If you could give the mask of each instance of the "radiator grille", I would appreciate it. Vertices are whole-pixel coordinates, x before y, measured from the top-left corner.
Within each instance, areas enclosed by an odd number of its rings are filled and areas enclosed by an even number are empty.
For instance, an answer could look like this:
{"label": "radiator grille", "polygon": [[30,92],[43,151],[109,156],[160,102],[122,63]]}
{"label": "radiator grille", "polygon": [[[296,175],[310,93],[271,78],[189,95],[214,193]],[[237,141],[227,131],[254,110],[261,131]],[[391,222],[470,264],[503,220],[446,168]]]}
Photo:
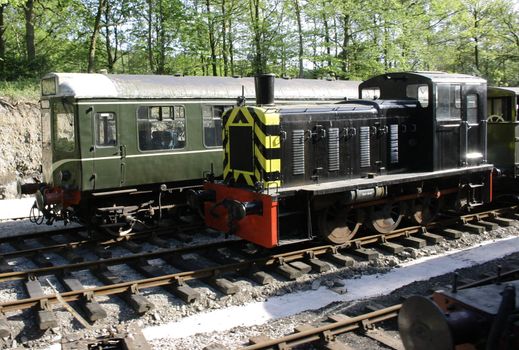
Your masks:
{"label": "radiator grille", "polygon": [[398,124],[391,124],[390,127],[390,161],[393,165],[394,164],[399,162],[399,158],[398,139]]}
{"label": "radiator grille", "polygon": [[293,171],[293,175],[300,175],[305,173],[304,145],[304,130],[294,130],[292,134],[292,157]]}
{"label": "radiator grille", "polygon": [[329,128],[328,131],[328,171],[338,171],[339,169],[339,128]]}
{"label": "radiator grille", "polygon": [[370,127],[368,126],[362,126],[364,127],[360,127],[360,166],[361,168],[366,167],[370,167],[371,163],[370,156]]}

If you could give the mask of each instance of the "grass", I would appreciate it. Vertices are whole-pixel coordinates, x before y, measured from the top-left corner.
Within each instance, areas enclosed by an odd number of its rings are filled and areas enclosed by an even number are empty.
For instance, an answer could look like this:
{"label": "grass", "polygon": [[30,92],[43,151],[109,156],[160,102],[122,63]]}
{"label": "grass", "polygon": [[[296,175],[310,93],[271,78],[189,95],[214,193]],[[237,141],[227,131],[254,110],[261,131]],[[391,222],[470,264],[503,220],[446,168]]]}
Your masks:
{"label": "grass", "polygon": [[0,97],[6,97],[15,100],[38,100],[40,95],[39,84],[38,80],[22,79],[15,81],[0,81]]}

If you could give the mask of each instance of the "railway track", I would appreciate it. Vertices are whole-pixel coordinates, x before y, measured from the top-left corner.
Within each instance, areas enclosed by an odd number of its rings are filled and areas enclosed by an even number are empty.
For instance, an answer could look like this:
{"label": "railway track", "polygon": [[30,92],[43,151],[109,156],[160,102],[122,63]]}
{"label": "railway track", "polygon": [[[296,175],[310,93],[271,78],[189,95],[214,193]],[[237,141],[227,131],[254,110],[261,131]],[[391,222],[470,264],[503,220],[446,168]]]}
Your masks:
{"label": "railway track", "polygon": [[[367,337],[388,348],[398,350],[404,350],[401,340],[389,334],[381,328],[375,327],[386,321],[392,322],[393,329],[402,304],[397,304],[355,316],[348,316],[344,314],[333,314],[328,316],[323,325],[315,326],[304,324],[296,326],[293,333],[276,339],[272,339],[262,336],[251,338],[248,345],[240,348],[240,350],[278,349],[287,350],[310,344],[318,344],[319,348],[334,349],[352,349],[338,339],[349,333],[354,332],[361,337]],[[458,291],[469,288],[492,284],[497,282],[502,283],[519,278],[519,267],[515,265],[504,271],[499,266],[497,274],[490,276],[486,276],[478,280],[472,280],[462,283],[457,274],[455,274],[453,284]],[[223,346],[213,345],[205,349],[220,350],[226,350]]]}
{"label": "railway track", "polygon": [[[386,235],[373,235],[361,237],[339,246],[311,242],[288,245],[271,251],[255,250],[243,241],[222,241],[206,244],[172,248],[168,231],[155,232],[155,236],[149,238],[149,232],[138,233],[120,239],[80,238],[58,243],[54,237],[42,238],[36,235],[16,240],[4,240],[2,244],[12,245],[12,251],[6,250],[0,263],[0,289],[3,283],[21,283],[24,293],[17,294],[17,299],[0,303],[0,336],[9,336],[11,331],[6,314],[29,309],[40,331],[53,328],[59,323],[53,311],[53,307],[75,302],[90,324],[107,316],[106,312],[96,299],[103,296],[119,296],[138,315],[153,309],[154,305],[140,292],[150,288],[161,287],[186,303],[198,300],[201,292],[189,285],[190,281],[196,280],[208,285],[225,295],[236,294],[239,288],[228,275],[251,280],[262,286],[280,278],[294,280],[312,271],[323,273],[334,267],[351,267],[359,260],[374,260],[381,255],[380,251],[398,254],[406,247],[420,248],[428,244],[437,243],[446,238],[453,239],[460,237],[463,230],[479,234],[499,226],[515,225],[518,207],[513,206],[452,218],[445,218],[425,228],[417,226],[403,228]],[[80,271],[89,273],[99,281],[98,286],[86,288],[74,274]],[[134,271],[141,277],[124,279],[110,269],[117,266],[123,266]],[[8,261],[27,258],[36,267],[14,270]],[[43,288],[50,275],[59,282],[58,292],[46,293]],[[116,247],[124,252],[115,257],[107,255],[105,247]],[[59,255],[65,263],[61,264],[45,255]],[[147,246],[154,246],[150,251],[140,252],[145,237]],[[45,244],[35,247],[29,245],[26,240],[35,240]],[[152,263],[158,259],[165,263],[159,265]],[[71,232],[72,238],[78,232]],[[93,258],[84,260],[89,255]]]}

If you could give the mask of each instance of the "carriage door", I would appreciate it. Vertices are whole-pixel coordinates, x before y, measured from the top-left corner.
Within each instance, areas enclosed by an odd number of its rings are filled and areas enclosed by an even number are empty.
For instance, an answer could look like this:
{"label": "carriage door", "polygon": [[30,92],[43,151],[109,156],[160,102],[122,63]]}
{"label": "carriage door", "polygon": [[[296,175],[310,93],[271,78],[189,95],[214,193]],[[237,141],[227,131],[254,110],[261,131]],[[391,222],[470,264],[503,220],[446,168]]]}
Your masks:
{"label": "carriage door", "polygon": [[114,108],[106,109],[99,109],[99,107],[93,111],[93,154],[93,169],[95,180],[94,190],[114,188],[120,187],[122,183],[122,165],[125,155],[125,147],[120,146],[118,130],[118,123],[117,114]]}
{"label": "carriage door", "polygon": [[435,170],[448,169],[456,168],[461,164],[460,149],[460,129],[462,124],[461,113],[461,84],[437,84],[435,97],[436,117],[435,144],[436,148],[434,151],[435,156],[434,167]]}

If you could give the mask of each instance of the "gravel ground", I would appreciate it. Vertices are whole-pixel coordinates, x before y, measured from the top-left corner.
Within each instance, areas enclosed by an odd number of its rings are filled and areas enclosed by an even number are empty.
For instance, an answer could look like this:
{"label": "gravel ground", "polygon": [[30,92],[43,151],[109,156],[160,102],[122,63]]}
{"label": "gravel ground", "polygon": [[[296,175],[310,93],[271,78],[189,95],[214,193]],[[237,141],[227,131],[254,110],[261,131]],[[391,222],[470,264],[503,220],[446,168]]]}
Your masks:
{"label": "gravel ground", "polygon": [[[408,248],[398,256],[383,255],[381,259],[370,262],[359,262],[352,268],[343,269],[333,266],[332,270],[326,273],[305,275],[295,281],[287,281],[278,275],[274,284],[266,286],[258,286],[251,281],[240,276],[227,276],[240,285],[240,292],[231,296],[227,296],[200,281],[189,281],[189,285],[198,290],[202,296],[199,301],[188,305],[159,288],[143,289],[142,294],[155,304],[155,309],[142,316],[138,315],[120,299],[115,297],[101,297],[97,299],[108,313],[108,317],[93,324],[91,330],[85,330],[64,307],[57,306],[53,307],[61,326],[43,333],[37,330],[34,321],[34,315],[29,311],[7,315],[16,338],[3,340],[4,348],[11,348],[21,344],[30,348],[44,348],[59,341],[63,334],[73,334],[80,339],[88,339],[106,334],[115,330],[115,326],[120,323],[123,327],[135,324],[141,327],[162,325],[191,315],[232,306],[243,305],[253,301],[264,301],[272,297],[295,292],[315,289],[322,285],[339,293],[346,292],[339,280],[389,271],[395,266],[420,257],[438,255],[450,250],[474,246],[486,239],[498,239],[518,234],[515,227],[496,229],[483,235],[465,234],[458,240],[447,240],[439,244],[418,250]],[[234,348],[245,343],[251,336],[262,335],[277,337],[290,332],[296,324],[316,322],[332,308],[348,310],[362,301],[355,301],[340,305],[332,305],[319,311],[309,311],[250,327],[237,327],[225,332],[211,332],[178,339],[155,339],[151,341],[153,349],[200,349],[212,343],[218,343]],[[25,294],[22,282],[9,282],[1,286],[0,301],[12,300]],[[409,292],[404,289],[399,294],[411,294],[413,289],[429,289],[433,286],[447,284],[448,277],[441,278],[409,286]],[[126,266],[113,266],[111,270],[125,280],[136,277],[144,278],[139,273]],[[101,285],[99,281],[86,270],[73,273],[85,286],[90,287]],[[29,225],[26,221],[0,222],[0,236],[4,229],[26,229]],[[17,270],[35,267],[28,259],[20,258],[9,262]],[[222,238],[215,235],[200,235],[193,244]],[[150,262],[171,272],[176,270],[158,259]],[[49,281],[60,291],[65,291],[57,279],[49,277]],[[53,292],[43,277],[41,281],[47,294]],[[392,300],[398,300],[398,291],[387,297],[387,304]],[[121,248],[112,249],[114,256],[126,254]],[[57,262],[64,262],[60,256],[51,256]],[[145,244],[143,250],[151,250],[152,246]]]}

